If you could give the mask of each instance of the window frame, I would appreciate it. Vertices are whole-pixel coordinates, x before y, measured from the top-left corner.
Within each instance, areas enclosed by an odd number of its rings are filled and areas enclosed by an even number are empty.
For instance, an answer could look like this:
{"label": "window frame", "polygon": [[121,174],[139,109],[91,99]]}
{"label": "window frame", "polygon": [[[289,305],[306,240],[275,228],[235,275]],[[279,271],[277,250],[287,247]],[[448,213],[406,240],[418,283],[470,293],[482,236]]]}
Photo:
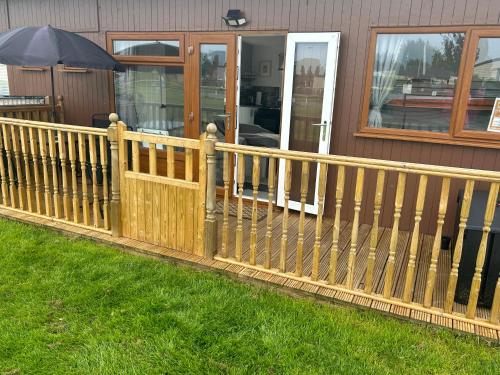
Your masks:
{"label": "window frame", "polygon": [[[158,32],[111,32],[107,34],[107,51],[118,61],[127,64],[137,64],[144,63],[153,64],[176,63],[184,63],[185,37],[184,33]],[[179,56],[167,56],[129,55],[121,55],[113,54],[113,42],[117,40],[158,40],[179,41]]]}
{"label": "window frame", "polygon": [[[475,60],[471,58],[475,53],[480,37],[500,37],[500,27],[454,26],[432,26],[430,27],[375,27],[371,28],[367,65],[366,69],[359,126],[355,136],[372,138],[393,139],[411,141],[464,145],[494,148],[500,148],[500,133],[464,130],[465,123],[466,105],[472,79],[472,73]],[[422,34],[453,33],[458,32],[465,33],[464,44],[458,71],[456,87],[451,110],[449,131],[441,133],[424,130],[395,129],[389,128],[373,128],[368,126],[368,118],[377,38],[378,34]]]}

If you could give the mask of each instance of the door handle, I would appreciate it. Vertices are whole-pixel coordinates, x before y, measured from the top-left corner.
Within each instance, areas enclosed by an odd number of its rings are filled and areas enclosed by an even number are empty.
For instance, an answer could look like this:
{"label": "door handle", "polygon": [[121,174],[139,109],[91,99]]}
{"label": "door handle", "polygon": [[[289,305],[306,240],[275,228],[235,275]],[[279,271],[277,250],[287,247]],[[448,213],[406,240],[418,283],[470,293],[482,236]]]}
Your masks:
{"label": "door handle", "polygon": [[318,126],[322,127],[322,140],[325,141],[326,139],[326,137],[327,127],[329,123],[326,120],[322,122],[324,123],[314,123],[310,125],[314,126]]}

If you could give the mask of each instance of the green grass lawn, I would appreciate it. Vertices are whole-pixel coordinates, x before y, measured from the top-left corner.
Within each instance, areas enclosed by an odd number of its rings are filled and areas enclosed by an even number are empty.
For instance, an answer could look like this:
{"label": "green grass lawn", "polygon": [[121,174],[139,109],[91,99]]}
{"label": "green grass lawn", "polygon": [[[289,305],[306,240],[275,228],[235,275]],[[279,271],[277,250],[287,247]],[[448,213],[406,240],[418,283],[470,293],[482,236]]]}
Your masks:
{"label": "green grass lawn", "polygon": [[74,373],[111,374],[134,373],[139,374],[258,373],[275,374],[292,373],[409,374],[497,374],[500,367],[500,349],[474,337],[459,335],[447,330],[405,322],[374,312],[289,297],[269,289],[247,285],[210,272],[203,272],[125,253],[119,250],[86,240],[69,238],[53,231],[0,219],[0,374],[65,374]]}

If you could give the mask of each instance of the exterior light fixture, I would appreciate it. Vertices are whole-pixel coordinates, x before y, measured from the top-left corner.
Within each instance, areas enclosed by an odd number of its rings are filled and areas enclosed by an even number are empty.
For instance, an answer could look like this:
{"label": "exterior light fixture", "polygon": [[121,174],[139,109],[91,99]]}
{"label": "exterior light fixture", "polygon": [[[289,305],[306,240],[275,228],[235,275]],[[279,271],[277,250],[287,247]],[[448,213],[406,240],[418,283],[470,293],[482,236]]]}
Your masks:
{"label": "exterior light fixture", "polygon": [[236,27],[242,26],[246,24],[248,22],[247,21],[243,16],[239,9],[232,9],[228,10],[227,15],[222,17],[224,20],[227,26]]}

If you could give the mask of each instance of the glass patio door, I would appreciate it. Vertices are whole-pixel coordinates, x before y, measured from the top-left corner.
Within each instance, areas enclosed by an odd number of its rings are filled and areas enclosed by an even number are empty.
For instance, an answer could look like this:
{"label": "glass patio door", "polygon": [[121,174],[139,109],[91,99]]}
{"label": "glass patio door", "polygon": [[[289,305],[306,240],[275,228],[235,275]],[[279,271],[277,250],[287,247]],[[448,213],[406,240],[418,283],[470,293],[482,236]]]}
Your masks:
{"label": "glass patio door", "polygon": [[[205,132],[208,123],[214,123],[217,127],[216,136],[222,141],[234,143],[234,122],[235,74],[235,36],[226,34],[191,34],[190,39],[192,51],[192,79],[191,90],[192,96],[189,117],[193,127],[198,129],[198,134]],[[217,160],[217,184],[222,186],[222,160]]]}
{"label": "glass patio door", "polygon": [[[280,148],[286,150],[314,152],[325,154],[329,153],[338,53],[340,33],[290,33],[287,37],[283,99],[282,126]],[[318,206],[317,187],[318,189],[319,166],[316,162],[310,164],[308,191],[305,209],[308,213],[317,214]],[[296,210],[300,209],[301,162],[292,162],[292,181],[290,195],[289,208]],[[284,192],[285,162],[281,158],[279,172],[278,195],[277,202],[279,206],[284,206]]]}

